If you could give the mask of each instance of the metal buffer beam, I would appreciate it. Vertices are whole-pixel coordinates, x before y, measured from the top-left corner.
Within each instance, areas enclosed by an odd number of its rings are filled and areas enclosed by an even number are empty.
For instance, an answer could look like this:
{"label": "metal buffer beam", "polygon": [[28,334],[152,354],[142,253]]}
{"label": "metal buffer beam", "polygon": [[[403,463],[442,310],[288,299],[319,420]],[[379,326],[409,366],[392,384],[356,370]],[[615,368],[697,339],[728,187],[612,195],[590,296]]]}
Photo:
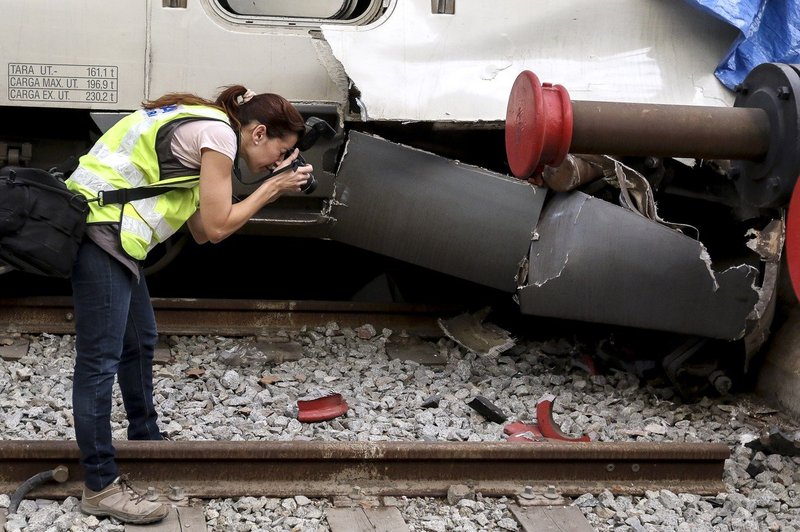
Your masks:
{"label": "metal buffer beam", "polygon": [[570,101],[566,87],[541,82],[533,72],[525,71],[518,76],[512,88],[507,109],[505,136],[507,157],[514,176],[526,179],[541,171],[544,166],[558,166],[568,153],[603,154],[622,156],[667,156],[733,160],[734,164],[730,177],[735,180],[742,201],[757,207],[779,207],[787,204],[800,168],[800,115],[797,98],[800,91],[800,75],[797,65],[767,63],[757,66],[738,88],[734,108],[585,101]]}

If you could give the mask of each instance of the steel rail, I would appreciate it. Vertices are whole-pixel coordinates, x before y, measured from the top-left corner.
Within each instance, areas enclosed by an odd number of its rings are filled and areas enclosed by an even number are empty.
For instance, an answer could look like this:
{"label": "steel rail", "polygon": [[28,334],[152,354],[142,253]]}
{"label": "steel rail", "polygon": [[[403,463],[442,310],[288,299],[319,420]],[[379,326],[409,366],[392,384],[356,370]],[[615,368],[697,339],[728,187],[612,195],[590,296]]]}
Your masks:
{"label": "steel rail", "polygon": [[[449,305],[435,306],[415,304],[394,304],[347,302],[225,299],[186,299],[152,298],[160,334],[182,335],[209,334],[240,336],[267,334],[282,330],[297,330],[304,326],[311,327],[324,326],[333,320],[343,327],[356,327],[369,323],[379,329],[385,327],[395,330],[405,330],[419,334],[442,334],[435,321],[439,317],[448,317],[459,312],[459,307]],[[74,318],[71,298],[67,297],[0,298],[0,332],[74,334]]]}
{"label": "steel rail", "polygon": [[[553,484],[564,495],[572,496],[607,489],[618,494],[644,494],[645,490],[663,489],[712,495],[725,490],[722,480],[724,461],[731,455],[727,445],[712,443],[598,442],[580,443],[548,442],[425,442],[193,441],[121,441],[116,443],[118,466],[141,486],[152,486],[163,493],[177,485],[187,497],[208,498],[248,496],[288,497],[300,494],[311,497],[330,497],[350,494],[357,485],[363,495],[445,496],[450,485],[465,484],[488,496],[515,495],[525,486],[543,488]],[[32,497],[61,498],[82,493],[82,472],[78,462],[79,454],[75,441],[0,441],[0,491],[9,493],[33,475],[62,466],[68,467],[69,479],[65,483],[42,485],[31,493]]]}

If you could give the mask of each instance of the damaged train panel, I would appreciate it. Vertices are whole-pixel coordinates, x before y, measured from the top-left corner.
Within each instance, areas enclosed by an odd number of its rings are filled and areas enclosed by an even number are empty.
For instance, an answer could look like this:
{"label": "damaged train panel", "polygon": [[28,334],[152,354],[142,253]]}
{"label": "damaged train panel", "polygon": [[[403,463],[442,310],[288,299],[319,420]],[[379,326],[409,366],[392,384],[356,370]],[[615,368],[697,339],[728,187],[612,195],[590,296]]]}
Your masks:
{"label": "damaged train panel", "polygon": [[716,272],[702,242],[633,211],[580,192],[554,193],[521,181],[363,133],[351,132],[336,178],[329,216],[334,220],[330,236],[334,240],[517,295],[521,313],[526,314],[642,328],[730,340],[742,339],[761,295],[758,269],[746,263]]}
{"label": "damaged train panel", "polygon": [[369,135],[352,131],[337,176],[330,215],[336,220],[330,236],[338,241],[511,293],[515,291],[526,262],[531,239],[545,197],[544,190],[535,188],[528,183]]}
{"label": "damaged train panel", "polygon": [[[321,25],[322,34],[359,93],[359,111],[370,120],[493,121],[504,119],[507,94],[518,72],[530,68],[569,87],[576,99],[650,102],[723,106],[731,103],[732,97],[709,69],[726,51],[738,33],[707,13],[701,13],[685,3],[635,0],[548,2],[524,0],[464,1],[451,14],[432,9],[430,0],[406,0],[392,3],[383,17],[366,26]],[[600,20],[604,38],[586,46],[581,36],[596,34]]]}
{"label": "damaged train panel", "polygon": [[759,274],[756,268],[745,264],[715,273],[702,243],[631,211],[579,192],[555,194],[546,204],[537,227],[538,238],[531,245],[529,279],[518,295],[522,313],[667,331],[731,340],[744,336],[746,321],[759,299],[759,292],[755,285]]}

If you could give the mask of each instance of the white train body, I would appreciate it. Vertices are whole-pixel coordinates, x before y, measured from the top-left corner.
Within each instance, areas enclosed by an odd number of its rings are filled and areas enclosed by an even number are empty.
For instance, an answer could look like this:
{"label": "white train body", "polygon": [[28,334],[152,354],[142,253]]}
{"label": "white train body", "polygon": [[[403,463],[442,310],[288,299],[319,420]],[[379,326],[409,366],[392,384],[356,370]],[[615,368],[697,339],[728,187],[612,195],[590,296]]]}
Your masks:
{"label": "white train body", "polygon": [[[574,0],[557,2],[522,0],[483,2],[475,0],[314,0],[292,1],[148,0],[144,2],[114,2],[91,0],[0,0],[0,49],[8,73],[0,78],[0,106],[126,111],[137,108],[141,101],[174,91],[187,91],[210,97],[226,84],[241,83],[256,91],[280,93],[295,102],[332,102],[359,119],[413,121],[492,121],[504,119],[508,92],[518,72],[533,69],[543,80],[564,84],[574,99],[714,105],[728,105],[733,97],[713,76],[713,69],[735,38],[735,30],[681,2],[658,0]],[[359,109],[347,98],[355,87]]]}

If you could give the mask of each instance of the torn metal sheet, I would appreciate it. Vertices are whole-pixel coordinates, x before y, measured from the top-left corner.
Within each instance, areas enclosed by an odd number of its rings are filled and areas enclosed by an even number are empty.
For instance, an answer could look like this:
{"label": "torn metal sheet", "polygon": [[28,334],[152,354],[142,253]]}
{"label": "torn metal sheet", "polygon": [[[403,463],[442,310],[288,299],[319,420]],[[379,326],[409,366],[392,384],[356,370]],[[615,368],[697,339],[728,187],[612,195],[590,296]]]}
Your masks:
{"label": "torn metal sheet", "polygon": [[[544,80],[558,80],[578,100],[641,102],[729,106],[734,96],[715,78],[711,68],[725,54],[738,32],[724,23],[683,3],[635,0],[546,2],[523,0],[459,1],[453,15],[433,13],[430,0],[405,0],[393,2],[379,20],[367,26],[325,25],[321,27],[325,39],[361,94],[362,110],[370,120],[416,120],[489,121],[505,119],[507,98],[516,75],[523,70],[534,70]],[[598,21],[603,21],[603,39],[595,39],[589,47],[582,37],[596,34]]]}
{"label": "torn metal sheet", "polygon": [[750,265],[743,265],[720,272],[713,272],[706,250],[700,242],[627,210],[579,192],[555,195],[544,208],[537,231],[541,238],[531,244],[528,281],[518,294],[522,313],[667,331],[731,340],[740,338],[744,334],[746,320],[760,297],[755,283],[759,272]]}
{"label": "torn metal sheet", "polygon": [[764,262],[764,272],[762,284],[759,290],[759,300],[748,317],[748,328],[744,338],[745,352],[745,371],[748,371],[750,362],[769,338],[778,298],[778,284],[780,276],[780,265],[786,230],[785,222],[781,219],[771,221],[761,232],[754,229],[749,230],[745,235],[753,238],[747,242],[747,246],[759,254]]}
{"label": "torn metal sheet", "polygon": [[337,221],[331,231],[332,239],[351,245],[511,293],[515,291],[519,283],[519,272],[526,261],[532,233],[542,208],[545,192],[525,182],[362,133],[351,132],[338,174],[330,214]]}
{"label": "torn metal sheet", "polygon": [[515,345],[515,341],[508,332],[492,324],[483,322],[488,311],[485,310],[474,314],[461,314],[447,320],[439,319],[438,323],[445,335],[461,346],[475,353],[492,356],[502,353]]}

